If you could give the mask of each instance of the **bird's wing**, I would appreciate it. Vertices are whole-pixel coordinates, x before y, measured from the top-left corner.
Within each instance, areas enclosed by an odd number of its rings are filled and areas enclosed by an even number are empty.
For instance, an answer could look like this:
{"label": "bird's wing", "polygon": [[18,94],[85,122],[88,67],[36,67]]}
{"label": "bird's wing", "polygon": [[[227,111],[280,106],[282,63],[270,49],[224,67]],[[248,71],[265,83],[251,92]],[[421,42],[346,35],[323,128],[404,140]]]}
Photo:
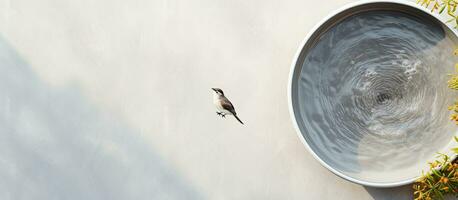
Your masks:
{"label": "bird's wing", "polygon": [[236,113],[234,107],[230,101],[226,98],[222,98],[221,100],[221,104],[224,109],[229,111],[230,112],[235,115]]}

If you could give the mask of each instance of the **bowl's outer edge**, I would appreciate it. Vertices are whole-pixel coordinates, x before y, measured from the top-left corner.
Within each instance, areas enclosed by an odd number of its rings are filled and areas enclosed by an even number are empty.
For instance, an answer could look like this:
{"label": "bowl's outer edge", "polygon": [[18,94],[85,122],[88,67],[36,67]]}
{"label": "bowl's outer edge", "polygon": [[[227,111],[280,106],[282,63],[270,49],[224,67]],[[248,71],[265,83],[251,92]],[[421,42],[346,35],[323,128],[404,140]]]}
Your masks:
{"label": "bowl's outer edge", "polygon": [[313,27],[302,41],[299,46],[297,50],[290,68],[289,78],[287,87],[288,105],[289,109],[290,117],[293,123],[297,135],[305,147],[319,163],[338,176],[347,180],[361,185],[375,187],[385,187],[383,188],[400,186],[413,183],[418,177],[413,178],[397,182],[384,182],[386,183],[370,182],[356,179],[348,176],[336,170],[323,161],[311,148],[306,141],[302,134],[297,121],[294,110],[293,99],[293,95],[296,93],[293,90],[294,76],[297,65],[301,55],[301,53],[307,43],[312,36],[321,26],[332,18],[336,15],[344,11],[354,7],[363,5],[367,4],[382,3],[389,3],[398,4],[411,7],[420,10],[436,19],[442,23],[442,25],[446,26],[456,35],[458,35],[455,29],[451,28],[443,22],[438,14],[432,13],[427,9],[413,2],[400,0],[363,0],[344,5],[344,6],[332,12],[319,22]]}

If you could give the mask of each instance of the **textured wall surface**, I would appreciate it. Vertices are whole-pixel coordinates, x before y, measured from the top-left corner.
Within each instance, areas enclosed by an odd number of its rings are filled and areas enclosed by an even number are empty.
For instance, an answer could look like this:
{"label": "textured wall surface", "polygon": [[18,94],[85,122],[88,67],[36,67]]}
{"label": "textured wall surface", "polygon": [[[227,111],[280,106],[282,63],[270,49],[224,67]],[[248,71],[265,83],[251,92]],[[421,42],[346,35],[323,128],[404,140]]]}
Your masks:
{"label": "textured wall surface", "polygon": [[[351,1],[277,0],[47,0],[38,1],[17,0],[0,0],[0,199],[37,199],[41,200],[80,199],[343,199],[410,199],[410,186],[390,189],[367,188],[346,181],[332,174],[313,159],[300,142],[293,128],[288,112],[286,90],[288,75],[293,56],[301,41],[311,27],[333,10]],[[239,115],[246,125],[241,125],[230,116],[223,120],[217,116],[213,107],[211,87],[221,87],[235,105]]]}

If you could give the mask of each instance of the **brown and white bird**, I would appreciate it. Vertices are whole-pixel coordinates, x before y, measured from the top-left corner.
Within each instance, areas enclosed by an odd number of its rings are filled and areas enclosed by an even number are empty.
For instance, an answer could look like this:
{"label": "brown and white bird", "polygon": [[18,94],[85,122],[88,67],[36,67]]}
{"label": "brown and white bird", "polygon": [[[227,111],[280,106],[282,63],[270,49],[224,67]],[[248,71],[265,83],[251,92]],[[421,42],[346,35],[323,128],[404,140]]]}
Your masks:
{"label": "brown and white bird", "polygon": [[218,110],[216,113],[224,118],[226,114],[227,115],[233,115],[242,125],[243,123],[238,117],[235,111],[234,107],[230,101],[225,97],[223,92],[221,89],[217,88],[212,88],[213,91],[214,89],[213,102]]}

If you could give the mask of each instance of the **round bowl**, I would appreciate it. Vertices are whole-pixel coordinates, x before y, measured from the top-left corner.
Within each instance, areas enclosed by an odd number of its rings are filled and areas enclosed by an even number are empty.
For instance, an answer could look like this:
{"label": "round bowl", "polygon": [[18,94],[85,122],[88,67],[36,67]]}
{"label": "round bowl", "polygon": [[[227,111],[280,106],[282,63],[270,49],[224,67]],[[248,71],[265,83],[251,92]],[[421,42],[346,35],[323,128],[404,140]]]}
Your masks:
{"label": "round bowl", "polygon": [[291,67],[288,89],[289,108],[292,120],[300,139],[308,151],[325,167],[342,178],[362,185],[378,187],[392,187],[412,183],[423,171],[428,169],[428,161],[434,161],[437,151],[452,155],[450,150],[455,144],[452,137],[456,135],[457,126],[449,120],[450,111],[446,108],[458,98],[457,93],[447,88],[447,74],[454,73],[454,64],[458,61],[452,53],[457,44],[457,34],[428,10],[412,2],[398,1],[361,1],[347,5],[331,14],[315,26],[305,38],[297,52]]}

